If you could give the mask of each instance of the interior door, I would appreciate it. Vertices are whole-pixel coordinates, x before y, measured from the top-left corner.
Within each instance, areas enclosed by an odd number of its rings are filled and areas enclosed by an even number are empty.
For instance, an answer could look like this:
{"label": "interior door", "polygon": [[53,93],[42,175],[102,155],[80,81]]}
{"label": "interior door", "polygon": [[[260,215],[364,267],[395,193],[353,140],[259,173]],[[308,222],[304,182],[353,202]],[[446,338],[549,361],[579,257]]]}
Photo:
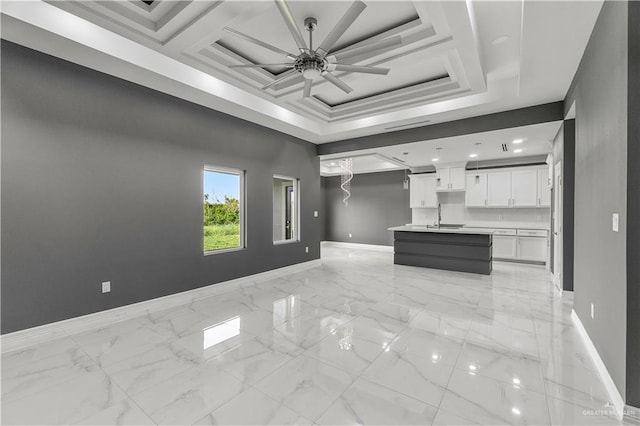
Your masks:
{"label": "interior door", "polygon": [[293,200],[293,186],[286,186],[285,189],[285,239],[288,240],[292,239],[292,218],[293,210],[292,212]]}
{"label": "interior door", "polygon": [[554,168],[554,200],[553,223],[554,243],[554,257],[553,261],[554,267],[554,283],[562,290],[563,286],[563,229],[562,223],[563,217],[562,213],[563,209],[562,201],[563,197],[562,166],[561,162],[558,162]]}

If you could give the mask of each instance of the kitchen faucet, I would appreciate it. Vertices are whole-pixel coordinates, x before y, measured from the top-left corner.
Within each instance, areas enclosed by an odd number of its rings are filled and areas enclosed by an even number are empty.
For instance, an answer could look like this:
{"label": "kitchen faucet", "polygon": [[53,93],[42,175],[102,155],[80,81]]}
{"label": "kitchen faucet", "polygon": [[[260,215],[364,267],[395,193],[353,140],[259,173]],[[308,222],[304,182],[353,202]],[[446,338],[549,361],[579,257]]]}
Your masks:
{"label": "kitchen faucet", "polygon": [[438,203],[437,210],[437,218],[436,225],[439,229],[441,222],[442,219],[441,214],[441,205],[442,204]]}

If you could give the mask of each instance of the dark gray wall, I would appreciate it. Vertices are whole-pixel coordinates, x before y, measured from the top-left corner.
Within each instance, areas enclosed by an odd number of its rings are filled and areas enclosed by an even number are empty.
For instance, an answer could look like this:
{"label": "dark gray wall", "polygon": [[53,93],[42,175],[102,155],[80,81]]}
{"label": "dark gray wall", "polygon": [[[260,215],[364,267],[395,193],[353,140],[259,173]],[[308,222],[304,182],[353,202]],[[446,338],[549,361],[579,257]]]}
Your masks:
{"label": "dark gray wall", "polygon": [[563,245],[563,290],[574,291],[574,263],[575,213],[575,119],[564,121],[564,159],[562,172],[563,176],[563,236],[564,240]]}
{"label": "dark gray wall", "polygon": [[[553,143],[553,158],[554,166],[561,160],[563,188],[563,200],[562,204],[563,210],[563,282],[563,290],[568,291],[573,291],[574,287],[574,219],[575,213],[574,209],[575,148],[575,120],[572,119],[564,121]],[[551,269],[553,272],[554,247],[555,236],[552,231],[550,248],[551,250]],[[555,185],[552,191],[552,212],[555,208]],[[553,215],[551,229],[554,230]]]}
{"label": "dark gray wall", "polygon": [[627,335],[627,371],[626,390],[627,404],[636,407],[640,407],[640,259],[640,111],[640,2],[632,0],[629,4],[628,65],[628,110],[627,189]]}
{"label": "dark gray wall", "polygon": [[[2,277],[2,333],[103,310],[301,262],[319,258],[320,218],[313,218],[313,210],[320,210],[319,164],[315,146],[296,138],[3,41],[2,46]],[[205,164],[246,169],[247,249],[237,252],[204,256],[202,246],[202,171]],[[299,177],[301,182],[301,243],[274,246],[272,242],[272,174]],[[112,293],[101,295],[101,281],[111,280]]]}
{"label": "dark gray wall", "polygon": [[[393,245],[393,233],[386,229],[392,226],[404,225],[411,222],[411,210],[409,206],[409,190],[403,190],[402,183],[404,176],[404,171],[386,172],[354,175],[351,185],[351,197],[348,201],[348,206],[344,206],[342,191],[340,187],[340,177],[323,177],[323,189],[325,200],[325,240],[330,241],[383,245]],[[348,238],[350,232],[353,238]]]}
{"label": "dark gray wall", "polygon": [[425,126],[379,134],[322,144],[318,146],[318,155],[324,155],[415,142],[476,133],[562,120],[565,116],[563,112],[563,101],[551,103],[458,120]]}
{"label": "dark gray wall", "polygon": [[[620,392],[624,397],[626,382],[626,327],[627,285],[626,281],[627,183],[627,28],[628,6],[626,2],[605,1],[565,102],[566,109],[576,102],[575,197],[574,307]],[[620,213],[620,232],[612,232],[612,213]],[[590,303],[595,304],[595,320],[590,317]]]}

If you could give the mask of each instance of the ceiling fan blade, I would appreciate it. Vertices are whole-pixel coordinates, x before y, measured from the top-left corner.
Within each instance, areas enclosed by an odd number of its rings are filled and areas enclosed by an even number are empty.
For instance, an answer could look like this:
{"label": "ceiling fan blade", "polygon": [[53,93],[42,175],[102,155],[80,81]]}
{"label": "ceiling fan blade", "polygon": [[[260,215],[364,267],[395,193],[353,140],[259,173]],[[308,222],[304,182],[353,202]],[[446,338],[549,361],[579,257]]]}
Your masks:
{"label": "ceiling fan blade", "polygon": [[286,24],[298,47],[301,52],[308,53],[309,49],[304,39],[286,2],[286,0],[275,0],[277,6]]}
{"label": "ceiling fan blade", "polygon": [[274,90],[278,91],[290,88],[304,82],[306,80],[305,79],[300,72],[297,76],[288,79],[273,86]]}
{"label": "ceiling fan blade", "polygon": [[387,75],[391,69],[387,68],[374,67],[366,66],[351,65],[345,64],[330,64],[328,68],[338,71],[355,72],[372,74]]}
{"label": "ceiling fan blade", "polygon": [[322,77],[336,86],[348,94],[349,93],[353,91],[353,89],[348,85],[338,78],[333,75],[329,72],[322,73]]}
{"label": "ceiling fan blade", "polygon": [[342,52],[338,52],[331,55],[326,58],[329,62],[337,62],[360,55],[373,52],[402,44],[402,39],[400,35],[397,35],[390,38],[366,45],[346,50]]}
{"label": "ceiling fan blade", "polygon": [[303,91],[303,98],[309,98],[311,95],[311,91],[313,80],[309,79],[305,79],[305,83]]}
{"label": "ceiling fan blade", "polygon": [[277,47],[245,34],[228,27],[225,27],[223,30],[235,36],[245,40],[253,43],[267,49],[279,54],[295,59],[295,56]]}
{"label": "ceiling fan blade", "polygon": [[230,65],[229,68],[253,68],[272,67],[280,67],[293,68],[295,64],[291,63],[275,63],[273,64],[248,64],[234,65]]}
{"label": "ceiling fan blade", "polygon": [[263,87],[262,86],[262,90],[264,90],[291,77],[300,73],[296,69],[292,69],[280,74],[279,78],[278,78],[274,80],[270,83]]}
{"label": "ceiling fan blade", "polygon": [[321,44],[316,50],[320,57],[324,58],[330,50],[344,33],[353,23],[366,7],[366,4],[359,0],[354,1],[345,14],[330,32]]}

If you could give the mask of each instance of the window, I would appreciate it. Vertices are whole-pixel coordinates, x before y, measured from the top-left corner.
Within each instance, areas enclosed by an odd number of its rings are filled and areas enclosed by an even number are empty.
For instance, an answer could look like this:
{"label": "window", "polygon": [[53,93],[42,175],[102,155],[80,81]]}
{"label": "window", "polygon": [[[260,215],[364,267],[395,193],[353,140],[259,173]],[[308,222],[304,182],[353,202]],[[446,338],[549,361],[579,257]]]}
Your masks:
{"label": "window", "polygon": [[299,200],[298,196],[299,188],[299,181],[293,178],[281,176],[273,176],[273,237],[274,243],[279,243],[295,241],[299,241]]}
{"label": "window", "polygon": [[205,253],[212,253],[240,249],[244,247],[244,171],[206,167],[203,174],[204,212],[204,238],[203,249]]}

